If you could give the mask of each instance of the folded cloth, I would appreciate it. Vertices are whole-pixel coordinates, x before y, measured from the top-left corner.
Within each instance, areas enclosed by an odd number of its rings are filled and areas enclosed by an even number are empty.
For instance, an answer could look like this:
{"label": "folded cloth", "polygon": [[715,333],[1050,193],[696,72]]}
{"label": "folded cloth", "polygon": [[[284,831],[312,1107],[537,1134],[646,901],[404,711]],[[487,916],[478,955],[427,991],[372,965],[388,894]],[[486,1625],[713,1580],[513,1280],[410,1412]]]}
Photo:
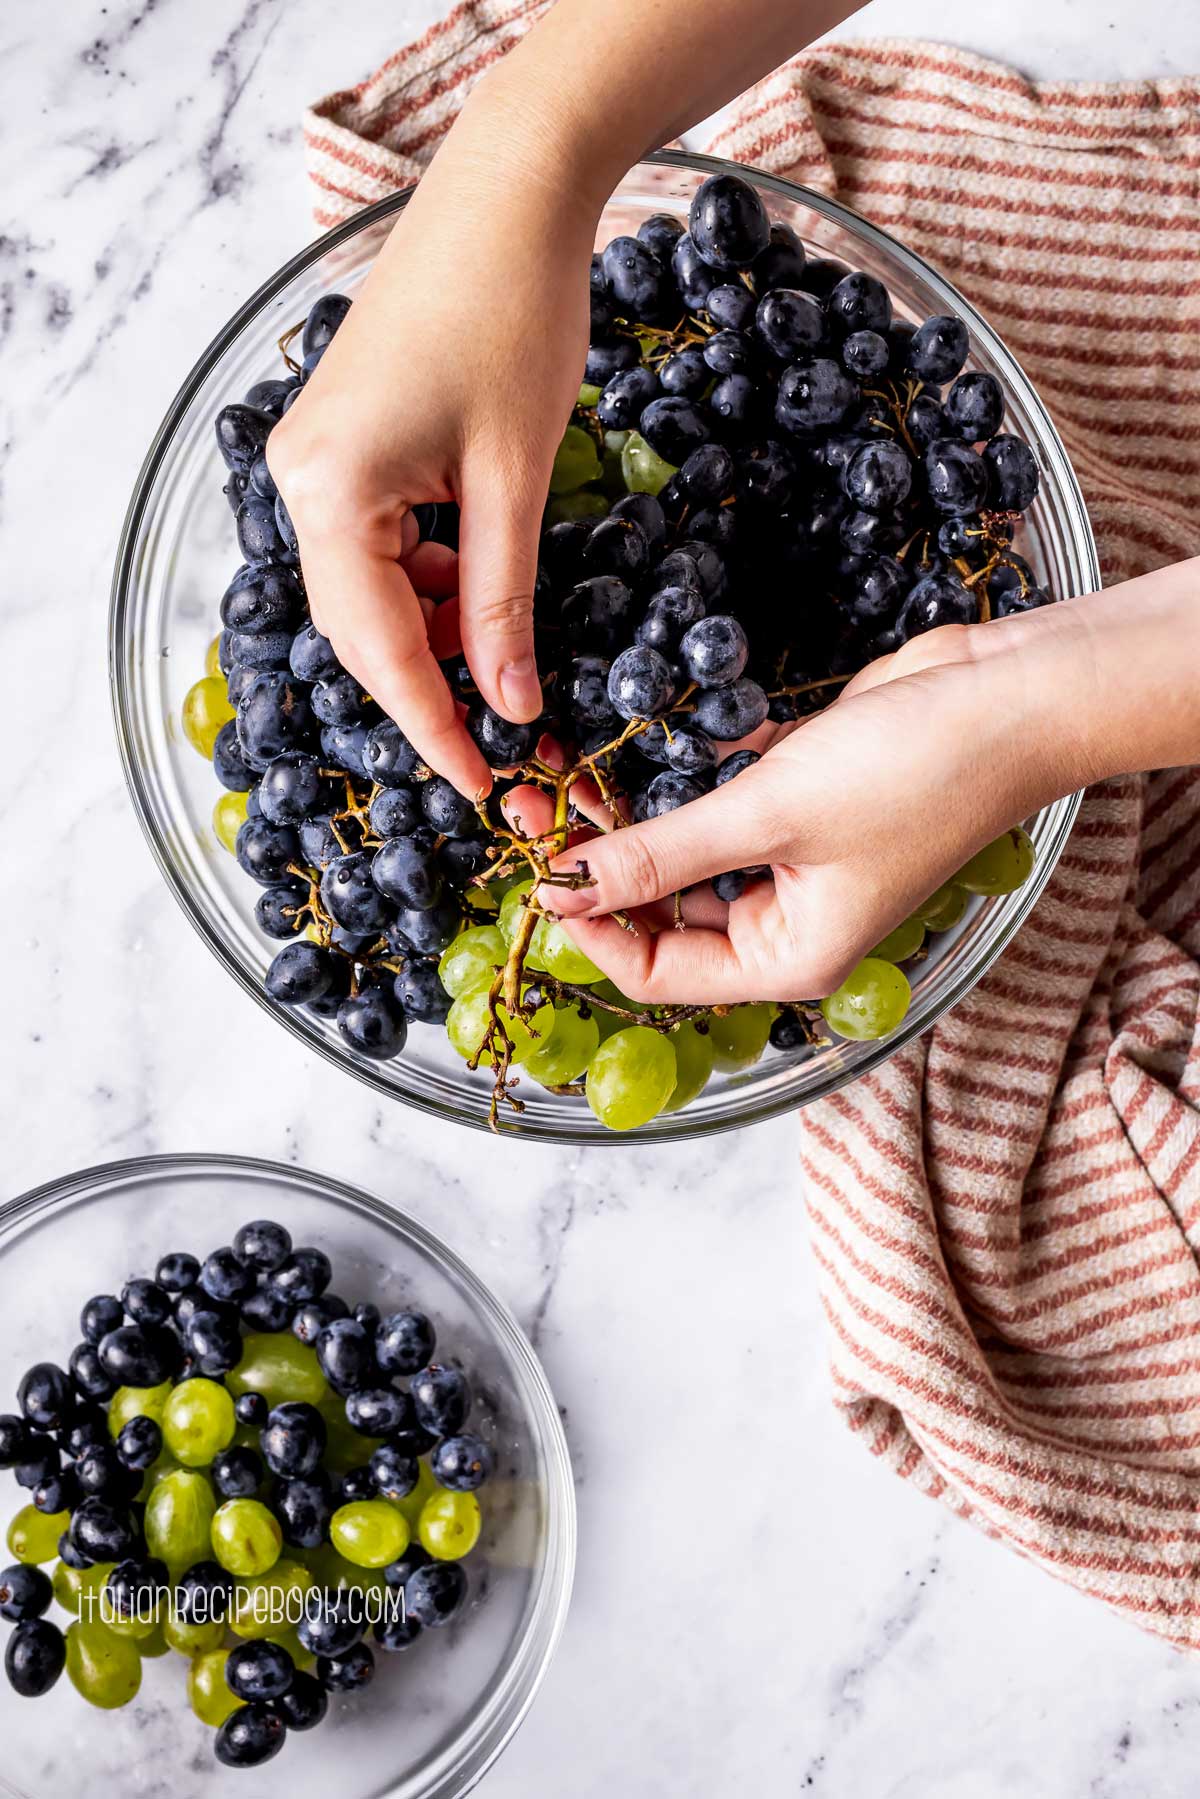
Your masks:
{"label": "folded cloth", "polygon": [[[1088,793],[1070,843],[1030,921],[974,992],[925,1036],[871,1075],[802,1113],[803,1164],[838,1401],[849,1425],[897,1472],[1075,1586],[1183,1647],[1200,1645],[1200,770],[1110,781]],[[1023,362],[1065,437],[1086,494],[1110,581],[1200,550],[1193,512],[1200,465],[1200,82],[1171,80],[1109,86],[1033,84],[1011,70],[935,44],[869,41],[805,52],[743,97],[711,149],[822,189],[893,231],[953,279],[997,326]],[[523,34],[544,6],[471,0],[359,87],[321,102],[306,118],[305,139],[319,222],[333,223],[420,173],[475,78]]]}

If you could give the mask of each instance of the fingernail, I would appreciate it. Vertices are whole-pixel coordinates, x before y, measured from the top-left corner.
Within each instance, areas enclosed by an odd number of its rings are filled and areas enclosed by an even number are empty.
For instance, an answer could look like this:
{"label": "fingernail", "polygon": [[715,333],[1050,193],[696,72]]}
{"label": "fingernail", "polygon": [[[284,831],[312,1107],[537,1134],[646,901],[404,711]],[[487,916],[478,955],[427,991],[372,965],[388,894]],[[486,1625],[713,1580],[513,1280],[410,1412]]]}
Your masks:
{"label": "fingernail", "polygon": [[[544,884],[539,895],[542,904],[548,909],[552,908],[558,916],[576,918],[592,911],[596,903],[597,891],[594,886],[573,888],[555,883]],[[573,867],[564,867],[560,872],[577,873],[577,869]]]}
{"label": "fingernail", "polygon": [[595,904],[594,890],[585,889],[569,889],[556,886],[554,890],[554,907],[561,917],[579,917],[591,911]]}
{"label": "fingernail", "polygon": [[505,664],[501,669],[499,679],[500,691],[506,707],[522,722],[535,719],[542,707],[542,694],[537,678],[535,662],[531,656]]}

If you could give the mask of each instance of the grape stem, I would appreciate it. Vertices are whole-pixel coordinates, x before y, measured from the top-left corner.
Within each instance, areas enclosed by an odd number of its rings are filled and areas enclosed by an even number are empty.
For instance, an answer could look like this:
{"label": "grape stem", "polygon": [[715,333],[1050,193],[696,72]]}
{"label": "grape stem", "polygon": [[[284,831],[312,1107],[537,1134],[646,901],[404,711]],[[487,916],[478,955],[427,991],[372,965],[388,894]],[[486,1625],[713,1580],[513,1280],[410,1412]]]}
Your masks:
{"label": "grape stem", "polygon": [[769,699],[796,696],[833,686],[840,686],[845,684],[853,677],[849,674],[838,674],[795,685],[781,687],[768,695]]}
{"label": "grape stem", "polygon": [[589,1010],[601,1010],[621,1018],[632,1025],[643,1025],[666,1034],[682,1023],[713,1015],[723,1015],[731,1009],[726,1006],[682,1005],[659,1009],[631,1007],[608,1000],[586,985],[562,981],[556,977],[539,975],[538,984],[555,1000],[569,1000]]}
{"label": "grape stem", "polygon": [[301,373],[301,365],[290,355],[290,346],[293,341],[303,330],[305,321],[301,320],[285,331],[277,341],[277,346],[290,372],[295,375]]}
{"label": "grape stem", "polygon": [[900,435],[914,461],[920,464],[921,456],[907,426],[906,415],[914,400],[923,390],[923,384],[906,378],[902,400],[896,383],[888,381],[885,389],[863,387],[864,398],[878,400],[892,415],[892,420],[871,418],[869,422]]}

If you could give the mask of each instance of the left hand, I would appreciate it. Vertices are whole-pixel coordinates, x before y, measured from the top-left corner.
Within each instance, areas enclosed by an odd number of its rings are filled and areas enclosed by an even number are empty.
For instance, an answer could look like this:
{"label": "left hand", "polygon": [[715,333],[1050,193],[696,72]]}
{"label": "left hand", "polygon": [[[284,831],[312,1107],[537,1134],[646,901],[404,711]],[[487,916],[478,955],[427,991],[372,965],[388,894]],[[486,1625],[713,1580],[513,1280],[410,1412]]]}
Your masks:
{"label": "left hand", "polygon": [[[780,727],[761,760],[712,792],[664,817],[575,843],[554,865],[572,870],[584,854],[594,885],[576,890],[543,886],[538,898],[623,992],[639,1002],[696,1004],[817,998],[832,992],[868,951],[980,848],[1042,804],[1090,778],[1065,751],[1053,710],[1040,702],[1062,656],[1068,607],[1027,618],[933,631],[863,670],[834,704],[801,724]],[[684,929],[672,929],[670,911],[653,904],[723,871],[768,862],[774,879],[756,881],[728,908],[708,897]],[[537,794],[518,804],[525,830],[545,828]],[[616,910],[632,914],[632,933],[608,915]],[[1031,665],[1041,643],[1042,679]]]}

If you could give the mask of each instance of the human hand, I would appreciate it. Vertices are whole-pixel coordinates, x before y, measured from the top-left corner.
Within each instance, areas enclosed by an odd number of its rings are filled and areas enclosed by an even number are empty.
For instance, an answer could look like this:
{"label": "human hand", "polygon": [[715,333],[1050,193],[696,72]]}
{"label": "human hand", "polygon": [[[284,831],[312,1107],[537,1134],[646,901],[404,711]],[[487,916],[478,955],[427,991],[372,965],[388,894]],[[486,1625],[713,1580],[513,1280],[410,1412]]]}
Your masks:
{"label": "human hand", "polygon": [[[663,817],[573,844],[554,867],[574,870],[582,855],[594,885],[577,889],[545,886],[538,897],[621,990],[637,1001],[691,1004],[814,998],[831,993],[865,954],[981,847],[1017,821],[1097,773],[1056,702],[1065,693],[1067,665],[1075,660],[1077,610],[1063,607],[987,625],[946,627],[913,640],[894,655],[867,666],[830,708],[753,745],[766,750],[760,761],[701,798]],[[766,862],[774,879],[756,881],[728,908],[705,894],[682,931],[653,903],[723,871]],[[541,828],[541,820],[525,806],[524,828]],[[608,915],[631,913],[632,932]]]}
{"label": "human hand", "polygon": [[[469,736],[436,661],[460,645],[485,702],[516,723],[534,719],[542,707],[533,649],[532,599],[540,523],[553,457],[581,380],[588,334],[588,268],[598,199],[527,173],[519,180],[496,152],[493,134],[485,152],[475,116],[465,114],[403,214],[358,298],[301,396],[270,435],[267,458],[296,530],[313,619],[346,666],[404,731],[429,766],[472,798],[492,784],[488,767]],[[420,502],[454,500],[461,504],[458,598],[436,612],[418,603],[417,592],[446,580],[447,564],[421,547],[406,567],[416,534],[410,509]],[[429,643],[433,620],[442,640]]]}

